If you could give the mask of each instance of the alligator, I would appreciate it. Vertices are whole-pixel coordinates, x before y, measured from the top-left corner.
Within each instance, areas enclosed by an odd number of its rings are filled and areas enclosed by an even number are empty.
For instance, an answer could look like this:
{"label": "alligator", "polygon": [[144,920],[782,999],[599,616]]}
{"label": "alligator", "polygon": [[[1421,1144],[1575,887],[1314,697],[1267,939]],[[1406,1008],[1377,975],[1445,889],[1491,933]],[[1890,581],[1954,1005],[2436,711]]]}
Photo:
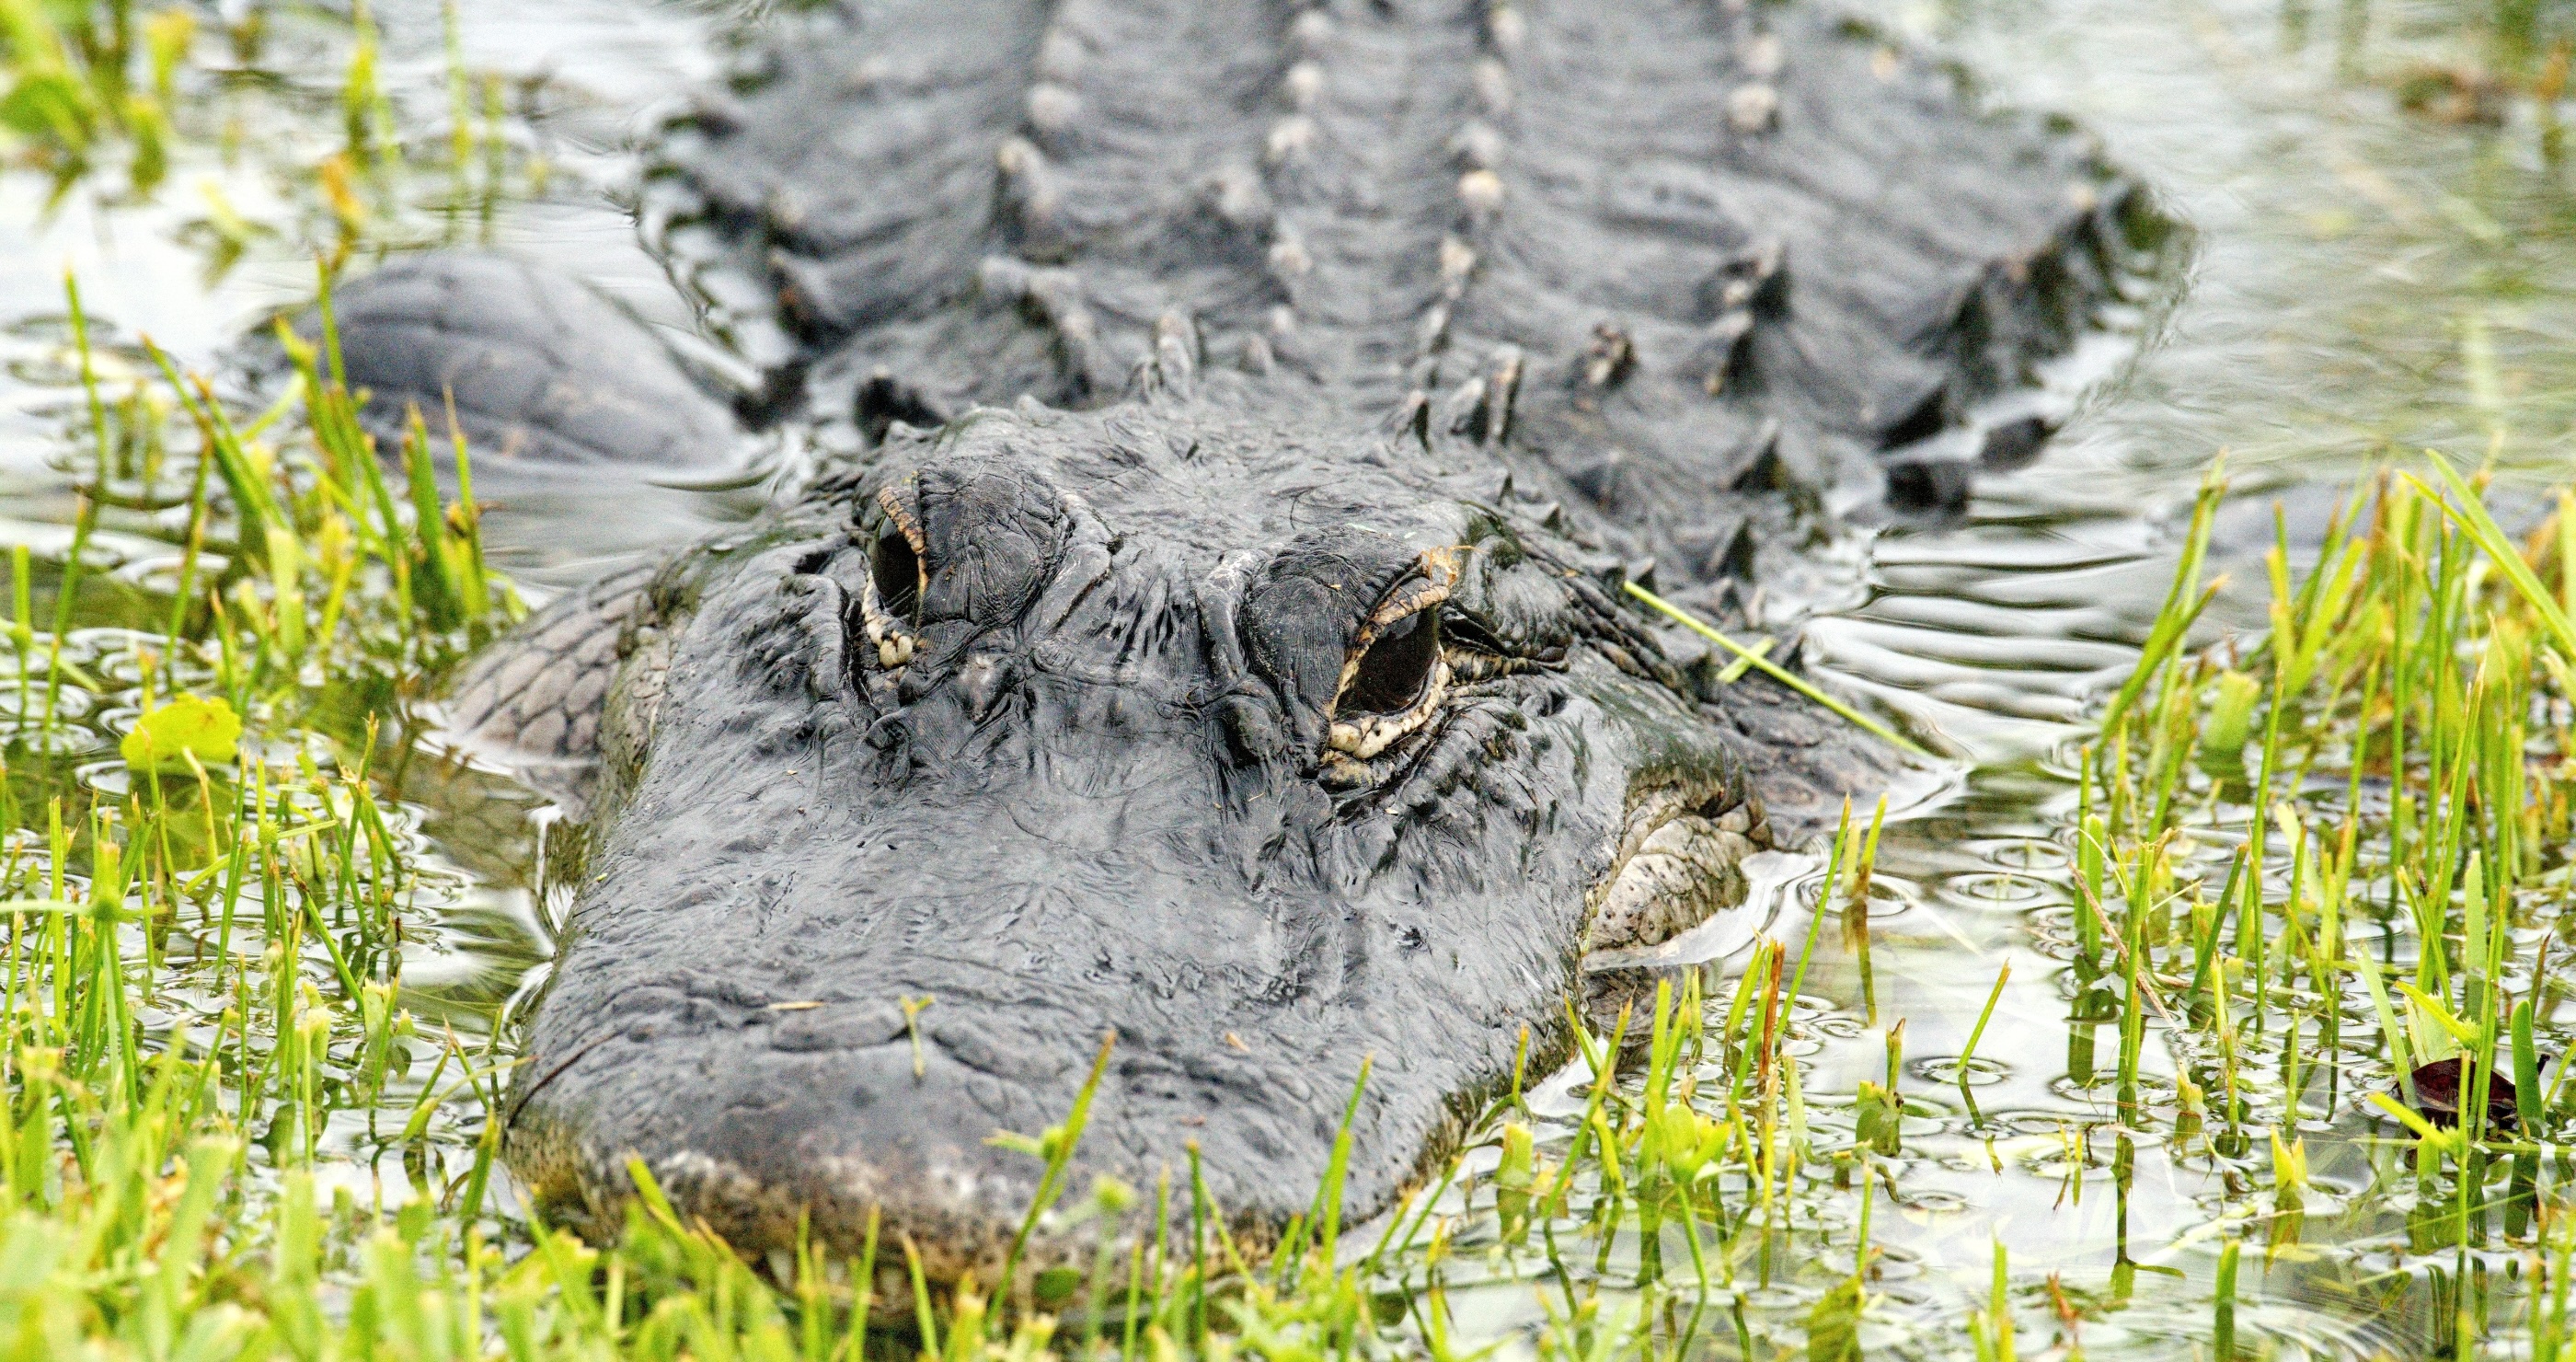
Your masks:
{"label": "alligator", "polygon": [[[1311,1208],[1344,1132],[1343,1221],[1376,1215],[1441,1165],[1499,1094],[1569,1058],[1585,1006],[1605,1017],[1663,948],[1746,904],[1746,857],[1813,838],[1845,796],[1884,788],[1903,758],[1631,599],[1642,585],[1727,628],[1793,639],[1800,619],[1865,593],[1870,526],[1907,508],[1956,506],[1978,465],[2030,458],[2050,426],[2007,400],[2121,301],[2163,228],[2148,197],[2065,124],[1985,110],[1960,78],[1812,5],[1715,0],[852,0],[770,13],[656,145],[644,226],[720,341],[771,376],[756,392],[718,395],[623,314],[516,261],[434,254],[347,283],[339,305],[346,360],[376,414],[453,399],[482,457],[598,477],[721,464],[742,422],[798,428],[813,468],[759,520],[559,599],[460,675],[445,711],[457,743],[534,767],[588,828],[558,956],[525,1022],[505,1150],[543,1213],[614,1236],[642,1165],[677,1206],[747,1254],[908,1236],[932,1281],[994,1283],[1044,1170],[1007,1141],[1063,1121],[1099,1068],[1071,1184],[1197,1176],[1249,1253]],[[1042,1224],[1022,1263],[1086,1263],[1108,1228],[1067,1215]]]}

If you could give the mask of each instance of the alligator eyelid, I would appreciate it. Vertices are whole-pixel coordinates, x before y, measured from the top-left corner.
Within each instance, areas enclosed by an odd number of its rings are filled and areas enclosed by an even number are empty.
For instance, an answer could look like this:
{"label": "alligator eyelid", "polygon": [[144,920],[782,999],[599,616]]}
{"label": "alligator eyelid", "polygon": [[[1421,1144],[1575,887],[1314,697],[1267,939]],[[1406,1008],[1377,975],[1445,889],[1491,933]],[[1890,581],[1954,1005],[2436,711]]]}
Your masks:
{"label": "alligator eyelid", "polygon": [[[1348,651],[1353,665],[1376,639],[1404,619],[1445,602],[1452,595],[1459,573],[1459,558],[1463,550],[1458,546],[1446,546],[1426,551],[1393,582],[1361,626]],[[1344,683],[1349,679],[1346,666]]]}
{"label": "alligator eyelid", "polygon": [[[1339,676],[1325,734],[1326,757],[1364,763],[1429,726],[1442,707],[1456,678],[1451,664],[1445,624],[1453,617],[1446,608],[1460,575],[1461,561],[1472,545],[1446,545],[1424,551],[1388,589],[1355,633]],[[1392,676],[1370,676],[1366,670],[1385,644],[1404,651],[1381,665],[1397,669]],[[1465,642],[1471,648],[1492,644],[1490,633],[1476,628]],[[1344,703],[1356,697],[1363,702],[1357,713],[1343,714]]]}
{"label": "alligator eyelid", "polygon": [[1347,651],[1335,689],[1335,706],[1352,690],[1359,673],[1380,641],[1396,636],[1405,622],[1428,613],[1435,631],[1443,612],[1439,608],[1449,595],[1448,584],[1419,578],[1400,583],[1361,625]]}
{"label": "alligator eyelid", "polygon": [[[1397,622],[1416,621],[1413,627],[1380,636],[1354,652],[1345,664],[1328,722],[1325,740],[1326,751],[1365,762],[1422,729],[1439,712],[1449,689],[1451,672],[1439,630],[1439,612],[1417,608]],[[1356,702],[1352,712],[1342,712],[1346,702]]]}
{"label": "alligator eyelid", "polygon": [[1441,622],[1443,641],[1449,645],[1499,657],[1507,657],[1516,655],[1503,644],[1483,622],[1459,609],[1444,609]]}
{"label": "alligator eyelid", "polygon": [[1357,646],[1364,647],[1366,643],[1408,617],[1442,604],[1450,594],[1449,584],[1422,577],[1409,577],[1397,585],[1373,610],[1363,625]]}
{"label": "alligator eyelid", "polygon": [[917,520],[898,495],[892,484],[880,488],[877,494],[878,503],[906,543],[911,547],[923,566],[926,578],[927,546],[923,532]]}

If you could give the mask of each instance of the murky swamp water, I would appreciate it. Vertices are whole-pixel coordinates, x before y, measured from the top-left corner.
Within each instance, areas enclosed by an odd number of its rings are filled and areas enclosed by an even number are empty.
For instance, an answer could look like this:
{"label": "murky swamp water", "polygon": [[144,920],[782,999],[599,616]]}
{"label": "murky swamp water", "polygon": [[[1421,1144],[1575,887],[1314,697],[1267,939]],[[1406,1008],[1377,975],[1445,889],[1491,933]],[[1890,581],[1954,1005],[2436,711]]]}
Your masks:
{"label": "murky swamp water", "polygon": [[[2096,1063],[2107,1027],[2078,1019],[2066,965],[2076,742],[2087,706],[2124,675],[2166,589],[2174,518],[2222,447],[2241,493],[2219,531],[2219,555],[2246,585],[2216,607],[2228,625],[2259,627],[2271,499],[2310,531],[2355,474],[2426,446],[2498,461],[2536,486],[2576,469],[2576,169],[2544,162],[2529,99],[2514,100],[2504,126],[2456,126],[2398,109],[2396,76],[2475,55],[2456,5],[2319,0],[1874,0],[1860,9],[1891,34],[1959,56],[1998,101],[2072,114],[2194,230],[2186,268],[2102,344],[2061,366],[2042,402],[2066,420],[2045,459],[1985,482],[1962,522],[1891,529],[1878,544],[1875,599],[1814,629],[1810,656],[1837,685],[1869,695],[1967,758],[1955,782],[1890,826],[1876,875],[1875,1019],[1847,954],[1823,952],[1805,988],[1807,1091],[1821,1141],[1851,1125],[1834,1105],[1885,1067],[1885,1028],[1904,1021],[1909,1116],[1873,1233],[1886,1249],[1863,1342],[1929,1356],[1973,1354],[1956,1321],[1984,1289],[1993,1238],[2005,1240],[2025,1284],[2050,1271],[2066,1311],[2051,1342],[2094,1356],[2167,1357],[2205,1345],[2216,1240],[2243,1231],[2255,1162],[2121,1132]],[[345,142],[349,16],[280,6],[214,11],[209,30],[265,16],[259,48],[212,75],[168,176],[148,202],[79,187],[52,206],[41,175],[0,175],[0,540],[59,558],[69,543],[73,480],[93,470],[60,289],[66,266],[81,278],[111,398],[143,372],[139,335],[209,369],[243,327],[310,296],[313,253],[354,239],[358,254],[479,240],[562,263],[683,337],[693,317],[636,235],[640,144],[689,87],[716,74],[743,13],[626,0],[459,4],[453,62],[439,11],[405,0],[374,10],[386,123],[412,154],[350,213],[317,186],[314,170]],[[2354,1100],[2386,1072],[2374,1055],[2328,1054],[2295,1119],[2320,1150],[2303,1233],[2247,1269],[2242,1330],[2283,1356],[2429,1356],[2443,1343],[2451,1280],[2405,1255],[2403,1217],[2372,1196]],[[420,846],[425,878],[402,968],[405,1006],[479,1047],[549,954],[540,801],[503,781],[423,759],[399,764],[404,834]],[[136,476],[133,503],[102,515],[71,650],[101,681],[67,701],[95,737],[11,770],[25,794],[59,778],[122,780],[111,747],[136,698],[116,680],[141,628],[158,628],[179,558],[172,495]],[[742,515],[758,494],[598,486],[499,506],[485,530],[496,560],[536,594]],[[471,1134],[440,1125],[424,1166],[380,1136],[418,1097],[417,1073],[370,1110],[334,1117],[330,1178],[364,1204],[449,1178]],[[1792,1253],[1743,1273],[1742,1336],[1803,1344],[1805,1311],[1836,1275]],[[1505,1336],[1543,1314],[1528,1281],[1454,1257],[1441,1269],[1450,1305],[1471,1337]],[[1967,1088],[1940,1081],[2006,959],[2015,965]],[[1580,1108],[1561,1080],[1534,1099],[1542,1117]],[[223,1001],[174,992],[166,1027]],[[472,154],[441,162],[465,110]],[[355,721],[323,712],[314,725],[347,740]],[[1802,909],[1774,929],[1803,936]]]}

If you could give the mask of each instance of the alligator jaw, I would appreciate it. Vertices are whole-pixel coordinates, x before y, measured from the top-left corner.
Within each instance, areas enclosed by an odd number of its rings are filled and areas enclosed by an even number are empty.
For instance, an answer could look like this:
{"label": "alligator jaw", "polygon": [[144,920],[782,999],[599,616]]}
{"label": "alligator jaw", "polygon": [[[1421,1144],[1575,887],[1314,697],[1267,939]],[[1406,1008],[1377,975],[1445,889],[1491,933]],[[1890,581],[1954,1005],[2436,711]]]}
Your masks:
{"label": "alligator jaw", "polygon": [[[1019,1305],[1027,1306],[1031,1281],[1050,1268],[1087,1266],[1109,1227],[1060,1206],[1035,1219],[1012,1267],[1013,1237],[1034,1187],[1029,1177],[999,1176],[969,1157],[890,1164],[846,1153],[818,1156],[790,1178],[769,1180],[722,1156],[689,1147],[649,1160],[651,1177],[683,1212],[727,1242],[751,1248],[799,1242],[911,1244],[927,1279],[940,1290],[996,1284],[1009,1265]],[[1614,1015],[1603,1000],[1633,1001],[1637,972],[1616,959],[1650,949],[1745,903],[1743,858],[1771,844],[1760,795],[1741,791],[1739,779],[1666,779],[1636,792],[1609,868],[1588,898],[1583,943],[1586,1008],[1600,1025]],[[576,1130],[543,1114],[513,1124],[511,1159],[550,1214],[601,1240],[614,1237],[633,1192],[632,1152],[591,1149]],[[1277,1225],[1259,1215],[1227,1215],[1236,1249],[1256,1260],[1266,1252]],[[881,1250],[876,1294],[881,1309],[893,1311],[910,1289],[900,1262]],[[1462,1109],[1423,1150],[1415,1180],[1427,1175],[1468,1131]],[[892,1067],[906,1063],[902,1040],[878,1046]]]}
{"label": "alligator jaw", "polygon": [[1652,786],[1634,797],[1611,869],[1590,897],[1583,947],[1586,954],[1654,947],[1744,902],[1748,886],[1740,866],[1743,859],[1771,843],[1759,795],[1738,794],[1730,787],[1683,783]]}
{"label": "alligator jaw", "polygon": [[[909,1244],[919,1258],[925,1279],[941,1289],[999,1285],[1031,1189],[1017,1180],[999,1182],[961,1164],[900,1169],[842,1155],[819,1158],[792,1180],[765,1180],[733,1161],[692,1149],[646,1161],[647,1174],[686,1221],[732,1246],[753,1251],[809,1242],[849,1252],[872,1240],[880,1245],[874,1313],[889,1318],[905,1315],[910,1291],[901,1247]],[[511,1159],[547,1217],[604,1244],[616,1239],[634,1195],[632,1168],[625,1160],[586,1156],[575,1133],[542,1119],[513,1127]],[[1083,1265],[1097,1245],[1096,1224],[1070,1224],[1060,1210],[1037,1218],[1015,1268],[1023,1298],[1031,1280],[1052,1267]],[[1238,1225],[1238,1246],[1250,1251],[1264,1241],[1243,1238],[1258,1226]]]}

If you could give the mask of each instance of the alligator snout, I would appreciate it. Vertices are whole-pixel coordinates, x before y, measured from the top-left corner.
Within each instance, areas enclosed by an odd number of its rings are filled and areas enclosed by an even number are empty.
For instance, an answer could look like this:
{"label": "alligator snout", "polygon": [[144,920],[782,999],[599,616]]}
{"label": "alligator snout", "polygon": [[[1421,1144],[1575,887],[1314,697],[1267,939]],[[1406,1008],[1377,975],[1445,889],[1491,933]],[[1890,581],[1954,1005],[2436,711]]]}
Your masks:
{"label": "alligator snout", "polygon": [[[1237,836],[1207,815],[1223,797],[1181,751],[1129,743],[1117,761],[1084,762],[1065,751],[1014,778],[913,773],[903,798],[860,802],[833,764],[787,772],[719,817],[667,829],[652,852],[615,847],[601,867],[617,890],[585,901],[584,970],[560,977],[535,1026],[530,1049],[559,1067],[530,1088],[516,1140],[522,1171],[560,1208],[612,1229],[630,1157],[642,1157],[673,1196],[739,1246],[789,1244],[802,1214],[829,1243],[859,1243],[869,1215],[918,1242],[934,1277],[992,1282],[1043,1171],[1037,1159],[991,1142],[997,1132],[1037,1133],[1066,1119],[1104,1039],[1114,1038],[1072,1187],[1109,1175],[1144,1189],[1168,1173],[1186,1193],[1191,1146],[1200,1148],[1218,1207],[1255,1240],[1309,1204],[1362,1057],[1376,1055],[1379,1074],[1358,1125],[1363,1140],[1410,1150],[1433,1137],[1464,1056],[1416,1053],[1402,1032],[1416,1023],[1454,1032],[1470,1019],[1450,1006],[1460,956],[1429,904],[1401,914],[1259,878],[1262,835]],[[1040,1260],[1081,1258],[1095,1222],[1039,1236]],[[1389,1196],[1402,1160],[1367,1194]]]}
{"label": "alligator snout", "polygon": [[[563,990],[547,1004],[593,1035],[565,1073],[533,1091],[518,1135],[521,1169],[556,1206],[613,1231],[628,1157],[642,1157],[672,1196],[738,1246],[791,1244],[803,1216],[823,1243],[858,1244],[873,1214],[885,1236],[910,1235],[935,1280],[993,1280],[1036,1190],[1041,1162],[992,1140],[1003,1131],[1037,1135],[1072,1111],[1104,1039],[1113,1041],[1071,1187],[1075,1197],[1102,1175],[1147,1189],[1167,1172],[1185,1192],[1191,1144],[1206,1150],[1219,1205],[1252,1233],[1302,1209],[1322,1174],[1332,1117],[1367,1044],[1325,1025],[1317,984],[1292,966],[1308,952],[1204,901],[1177,902],[1179,877],[1143,874],[1096,850],[1080,873],[1034,884],[1021,877],[1039,842],[980,840],[997,873],[970,886],[890,868],[875,892],[843,895],[836,911],[776,913],[736,904],[741,917],[785,916],[784,929],[705,939],[692,965],[662,968],[605,999]],[[1058,1220],[1035,1240],[1036,1265],[1081,1258],[1090,1237],[1118,1226]],[[1202,922],[1149,929],[1161,912],[1187,907]],[[1238,1005],[1246,996],[1269,999],[1251,1015]]]}

